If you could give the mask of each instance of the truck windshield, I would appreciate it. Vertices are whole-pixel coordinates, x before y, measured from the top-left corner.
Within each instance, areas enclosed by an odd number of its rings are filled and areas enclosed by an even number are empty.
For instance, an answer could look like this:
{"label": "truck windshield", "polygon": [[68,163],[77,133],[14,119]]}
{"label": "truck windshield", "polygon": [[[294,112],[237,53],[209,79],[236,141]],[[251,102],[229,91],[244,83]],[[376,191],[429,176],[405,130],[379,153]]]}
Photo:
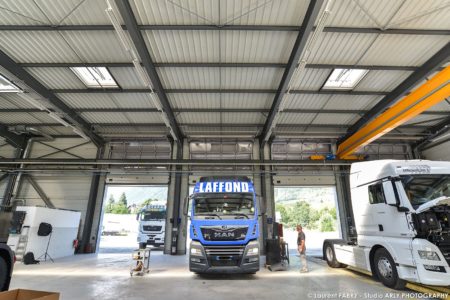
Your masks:
{"label": "truck windshield", "polygon": [[406,193],[413,207],[416,208],[422,204],[440,197],[450,197],[450,174],[434,174],[432,175],[404,175],[400,176],[402,182]]}
{"label": "truck windshield", "polygon": [[148,221],[157,220],[161,220],[166,218],[166,212],[164,211],[151,211],[149,212],[145,212],[141,213],[140,218],[141,221]]}
{"label": "truck windshield", "polygon": [[254,214],[254,208],[253,195],[250,193],[232,193],[228,194],[224,193],[209,193],[207,194],[202,194],[194,197],[194,211],[195,215],[200,216],[214,215],[218,217],[228,215],[233,216],[243,216],[247,218]]}

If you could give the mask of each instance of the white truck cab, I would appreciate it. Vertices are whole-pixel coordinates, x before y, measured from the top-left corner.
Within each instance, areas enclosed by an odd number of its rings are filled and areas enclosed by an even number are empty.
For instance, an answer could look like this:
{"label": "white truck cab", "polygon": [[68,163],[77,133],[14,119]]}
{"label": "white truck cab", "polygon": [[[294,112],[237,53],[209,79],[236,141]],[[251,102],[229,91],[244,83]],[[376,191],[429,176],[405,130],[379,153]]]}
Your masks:
{"label": "white truck cab", "polygon": [[148,245],[152,245],[156,247],[160,247],[164,246],[165,229],[166,215],[166,203],[152,203],[145,206],[137,215],[137,219],[139,223],[137,242],[139,243],[139,248],[142,249]]}
{"label": "white truck cab", "polygon": [[394,288],[403,288],[407,281],[430,285],[449,286],[450,280],[450,162],[424,161],[414,160],[410,161],[380,160],[352,164],[350,174],[351,202],[356,233],[353,240],[324,240],[323,255],[330,267],[340,267],[351,266],[372,272],[373,276],[381,280],[386,286]]}

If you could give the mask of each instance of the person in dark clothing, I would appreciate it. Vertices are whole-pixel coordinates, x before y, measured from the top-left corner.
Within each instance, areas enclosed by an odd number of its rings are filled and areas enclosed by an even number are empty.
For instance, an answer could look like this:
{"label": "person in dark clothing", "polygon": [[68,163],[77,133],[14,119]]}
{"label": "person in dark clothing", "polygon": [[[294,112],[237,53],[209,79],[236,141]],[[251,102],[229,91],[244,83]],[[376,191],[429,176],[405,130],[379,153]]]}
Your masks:
{"label": "person in dark clothing", "polygon": [[298,238],[297,239],[298,251],[300,255],[300,258],[302,267],[300,271],[301,272],[308,272],[308,269],[307,264],[305,250],[306,252],[305,239],[305,234],[302,229],[302,227],[301,225],[297,225]]}

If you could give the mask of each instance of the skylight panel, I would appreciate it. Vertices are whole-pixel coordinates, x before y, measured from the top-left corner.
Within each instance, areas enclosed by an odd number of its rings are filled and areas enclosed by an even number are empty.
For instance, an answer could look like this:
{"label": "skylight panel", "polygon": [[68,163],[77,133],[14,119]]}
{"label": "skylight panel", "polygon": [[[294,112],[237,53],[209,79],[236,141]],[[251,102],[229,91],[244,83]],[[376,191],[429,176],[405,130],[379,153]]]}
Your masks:
{"label": "skylight panel", "polygon": [[322,89],[339,89],[350,90],[354,88],[367,73],[370,70],[362,69],[334,69]]}
{"label": "skylight panel", "polygon": [[118,88],[118,86],[114,79],[106,67],[72,67],[71,69],[84,84],[89,88]]}
{"label": "skylight panel", "polygon": [[0,75],[0,92],[7,93],[15,93],[22,92],[22,90],[18,87],[15,85],[5,77],[2,75]]}

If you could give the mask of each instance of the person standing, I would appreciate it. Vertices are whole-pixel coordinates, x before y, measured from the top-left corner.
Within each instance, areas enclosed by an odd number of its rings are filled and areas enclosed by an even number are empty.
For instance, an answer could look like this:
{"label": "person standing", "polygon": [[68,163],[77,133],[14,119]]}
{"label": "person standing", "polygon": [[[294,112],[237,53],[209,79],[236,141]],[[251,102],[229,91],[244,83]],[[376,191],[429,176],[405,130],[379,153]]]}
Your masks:
{"label": "person standing", "polygon": [[301,272],[308,272],[308,269],[307,264],[305,250],[306,252],[305,239],[305,235],[302,229],[302,226],[298,224],[296,228],[298,233],[297,243],[298,247],[298,251],[300,255],[300,259],[302,267],[300,271]]}

